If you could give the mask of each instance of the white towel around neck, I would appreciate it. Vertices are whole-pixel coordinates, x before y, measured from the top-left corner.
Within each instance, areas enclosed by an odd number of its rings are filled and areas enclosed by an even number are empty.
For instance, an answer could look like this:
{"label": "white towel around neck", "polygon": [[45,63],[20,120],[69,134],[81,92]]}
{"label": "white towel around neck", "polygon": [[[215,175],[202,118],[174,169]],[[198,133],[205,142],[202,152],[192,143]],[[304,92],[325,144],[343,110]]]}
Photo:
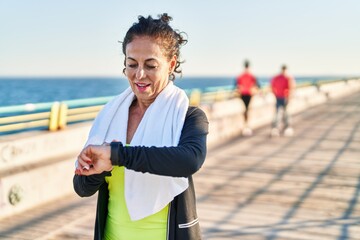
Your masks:
{"label": "white towel around neck", "polygon": [[[152,104],[147,109],[131,141],[130,146],[151,146],[162,147],[177,146],[179,141],[189,104],[188,98],[185,92],[176,86],[170,81],[164,90],[160,93]],[[188,179],[183,177],[171,177],[133,171],[125,168],[125,199],[129,214],[132,220],[138,220],[156,213],[162,209],[174,199],[178,195],[188,188]],[[115,140],[120,141],[124,144],[126,143],[127,128],[129,108],[135,97],[130,87],[121,94],[105,105],[94,121],[86,146],[90,144],[98,145]]]}

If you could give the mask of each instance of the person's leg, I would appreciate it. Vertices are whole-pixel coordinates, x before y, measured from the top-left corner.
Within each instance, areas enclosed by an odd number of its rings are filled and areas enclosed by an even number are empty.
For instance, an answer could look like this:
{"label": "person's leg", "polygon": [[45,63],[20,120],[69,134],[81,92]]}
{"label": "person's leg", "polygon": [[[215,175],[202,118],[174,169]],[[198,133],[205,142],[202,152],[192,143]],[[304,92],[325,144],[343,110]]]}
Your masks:
{"label": "person's leg", "polygon": [[245,109],[244,112],[244,119],[245,125],[247,124],[248,120],[248,111],[251,98],[251,96],[249,95],[242,95],[241,97],[243,102],[244,102]]}
{"label": "person's leg", "polygon": [[272,127],[270,135],[274,137],[280,136],[279,124],[281,103],[281,99],[277,98],[276,99],[276,109],[274,117],[272,123]]}
{"label": "person's leg", "polygon": [[282,120],[284,124],[284,128],[287,129],[285,128],[289,127],[289,120],[287,110],[287,102],[285,99],[283,110],[284,108],[283,114],[283,118]]}
{"label": "person's leg", "polygon": [[291,125],[291,117],[287,110],[288,100],[289,99],[285,99],[284,110],[283,120],[285,125],[284,135],[287,136],[292,136],[294,133],[294,131]]}
{"label": "person's leg", "polygon": [[279,122],[280,116],[279,116],[280,114],[280,109],[282,106],[282,99],[280,98],[276,98],[276,110],[272,123],[272,128],[277,128],[281,127],[279,125],[280,120]]}
{"label": "person's leg", "polygon": [[243,132],[242,132],[244,136],[250,136],[252,135],[252,131],[250,127],[249,129],[248,122],[248,116],[249,106],[251,99],[251,95],[242,95],[242,99],[244,103],[245,107],[244,114],[244,125]]}

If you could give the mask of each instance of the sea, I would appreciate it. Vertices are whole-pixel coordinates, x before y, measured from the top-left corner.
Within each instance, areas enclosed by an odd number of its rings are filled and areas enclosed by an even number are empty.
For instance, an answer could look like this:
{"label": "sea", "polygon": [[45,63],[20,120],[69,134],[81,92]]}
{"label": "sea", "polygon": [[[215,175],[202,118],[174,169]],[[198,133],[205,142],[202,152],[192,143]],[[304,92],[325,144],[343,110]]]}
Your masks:
{"label": "sea", "polygon": [[[125,78],[119,77],[0,77],[0,107],[8,106],[21,105],[31,103],[42,103],[78,99],[114,96],[119,94],[129,86],[128,82]],[[179,87],[188,91],[196,88],[203,92],[207,91],[210,87],[227,87],[234,86],[235,81],[235,77],[205,77],[186,77],[178,78],[173,82]],[[310,82],[314,83],[321,80],[328,79],[340,79],[336,76],[318,76],[314,77],[294,77],[298,83],[306,82]],[[262,87],[266,87],[269,83],[270,77],[259,77],[258,80]]]}

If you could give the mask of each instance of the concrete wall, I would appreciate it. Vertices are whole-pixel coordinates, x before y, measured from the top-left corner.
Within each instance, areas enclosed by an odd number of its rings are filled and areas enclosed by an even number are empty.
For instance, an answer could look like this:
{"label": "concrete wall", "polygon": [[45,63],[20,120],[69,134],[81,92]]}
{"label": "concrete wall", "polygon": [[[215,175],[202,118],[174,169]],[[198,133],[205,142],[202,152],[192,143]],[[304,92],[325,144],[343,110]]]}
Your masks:
{"label": "concrete wall", "polygon": [[[47,202],[69,194],[74,194],[72,186],[72,179],[74,172],[74,161],[86,140],[91,123],[83,123],[70,126],[64,130],[56,132],[30,132],[7,136],[0,139],[0,218],[15,214]],[[208,137],[208,145],[211,147],[225,140],[240,134],[243,127],[243,119],[242,114],[244,107],[240,99],[229,99],[211,104],[201,105],[209,118],[210,126],[210,133]],[[289,111],[293,114],[300,112],[308,108],[325,102],[331,99],[341,97],[360,90],[360,80],[352,80],[323,85],[319,88],[311,86],[298,89],[289,105]],[[253,98],[249,114],[251,127],[255,128],[269,124],[273,117],[275,100],[272,94],[259,94]]]}
{"label": "concrete wall", "polygon": [[21,212],[42,203],[61,197],[72,192],[72,177],[74,173],[74,162],[86,139],[91,124],[87,123],[69,127],[65,131],[53,132],[30,132],[7,136],[8,137],[0,139],[0,218]]}

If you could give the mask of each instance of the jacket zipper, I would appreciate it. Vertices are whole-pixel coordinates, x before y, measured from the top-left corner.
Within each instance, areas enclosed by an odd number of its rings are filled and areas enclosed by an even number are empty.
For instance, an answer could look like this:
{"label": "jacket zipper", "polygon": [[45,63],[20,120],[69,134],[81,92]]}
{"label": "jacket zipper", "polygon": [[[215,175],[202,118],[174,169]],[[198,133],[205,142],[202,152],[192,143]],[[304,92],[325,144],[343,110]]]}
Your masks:
{"label": "jacket zipper", "polygon": [[170,231],[169,227],[170,223],[170,219],[171,205],[171,201],[169,204],[168,210],[169,208],[168,212],[167,223],[167,233],[166,240],[169,240],[169,231],[170,233],[169,229]]}

